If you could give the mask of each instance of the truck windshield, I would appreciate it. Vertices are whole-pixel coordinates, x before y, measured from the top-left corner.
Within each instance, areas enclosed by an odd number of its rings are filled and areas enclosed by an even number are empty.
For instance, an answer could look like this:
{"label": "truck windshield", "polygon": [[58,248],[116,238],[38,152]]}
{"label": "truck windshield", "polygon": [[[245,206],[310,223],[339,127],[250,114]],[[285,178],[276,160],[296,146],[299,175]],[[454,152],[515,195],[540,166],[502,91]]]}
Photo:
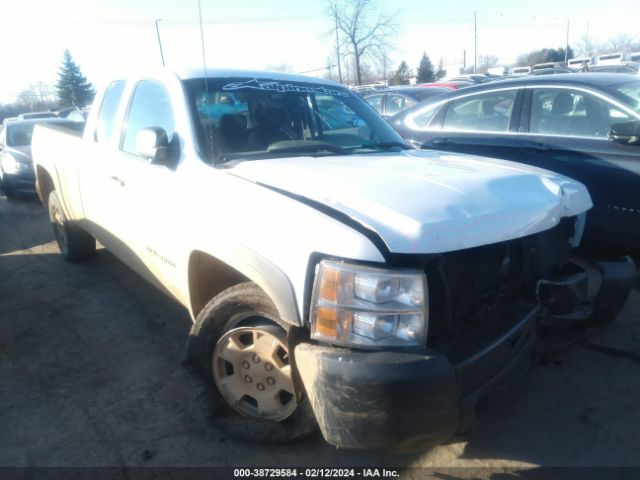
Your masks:
{"label": "truck windshield", "polygon": [[337,85],[261,78],[188,79],[184,83],[195,122],[200,150],[209,162],[217,163],[232,160],[266,158],[301,155],[328,155],[371,152],[396,148],[411,148],[367,103],[350,91]]}

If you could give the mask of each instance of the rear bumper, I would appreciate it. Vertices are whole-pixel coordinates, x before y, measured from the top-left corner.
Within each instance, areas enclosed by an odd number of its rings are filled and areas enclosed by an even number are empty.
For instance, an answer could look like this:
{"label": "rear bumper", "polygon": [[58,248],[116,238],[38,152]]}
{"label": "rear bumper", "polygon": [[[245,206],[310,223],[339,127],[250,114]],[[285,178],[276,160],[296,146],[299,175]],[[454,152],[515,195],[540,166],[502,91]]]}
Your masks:
{"label": "rear bumper", "polygon": [[521,381],[532,367],[535,338],[535,308],[529,306],[518,309],[519,321],[495,340],[457,362],[442,354],[424,349],[420,352],[359,351],[302,343],[295,348],[295,361],[323,435],[330,444],[345,448],[384,448],[388,447],[411,448],[443,442],[456,433],[469,430],[479,416]]}

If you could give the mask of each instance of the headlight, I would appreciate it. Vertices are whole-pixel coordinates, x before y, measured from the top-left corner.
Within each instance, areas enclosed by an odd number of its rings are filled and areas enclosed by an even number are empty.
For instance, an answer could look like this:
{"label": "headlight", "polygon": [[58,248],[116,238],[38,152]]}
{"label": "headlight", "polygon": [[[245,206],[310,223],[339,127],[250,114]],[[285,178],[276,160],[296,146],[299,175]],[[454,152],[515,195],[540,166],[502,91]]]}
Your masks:
{"label": "headlight", "polygon": [[18,171],[27,169],[31,167],[30,163],[21,162],[11,155],[7,154],[2,158],[2,167],[5,172],[11,174],[17,173]]}
{"label": "headlight", "polygon": [[374,347],[395,346],[420,346],[425,344],[427,332],[427,283],[425,274],[421,271],[403,270],[389,270],[325,260],[318,265],[313,289],[310,320],[312,338],[337,344]]}
{"label": "headlight", "polygon": [[13,156],[9,155],[2,156],[2,168],[4,172],[9,173],[16,173],[20,169],[19,164]]}

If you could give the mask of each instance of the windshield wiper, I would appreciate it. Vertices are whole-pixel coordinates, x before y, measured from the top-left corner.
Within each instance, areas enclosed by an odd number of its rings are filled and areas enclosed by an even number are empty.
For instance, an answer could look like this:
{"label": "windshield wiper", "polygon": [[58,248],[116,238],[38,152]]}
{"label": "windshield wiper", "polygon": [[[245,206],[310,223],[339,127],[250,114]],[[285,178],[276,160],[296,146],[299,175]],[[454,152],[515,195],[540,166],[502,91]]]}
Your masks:
{"label": "windshield wiper", "polygon": [[367,145],[363,145],[362,148],[370,148],[387,149],[391,149],[396,147],[404,150],[413,149],[408,143],[396,141],[389,141],[387,142],[383,142]]}
{"label": "windshield wiper", "polygon": [[343,147],[329,143],[320,141],[305,141],[287,140],[273,143],[266,149],[270,153],[280,152],[283,153],[316,153],[325,151],[334,153],[345,154],[353,153]]}

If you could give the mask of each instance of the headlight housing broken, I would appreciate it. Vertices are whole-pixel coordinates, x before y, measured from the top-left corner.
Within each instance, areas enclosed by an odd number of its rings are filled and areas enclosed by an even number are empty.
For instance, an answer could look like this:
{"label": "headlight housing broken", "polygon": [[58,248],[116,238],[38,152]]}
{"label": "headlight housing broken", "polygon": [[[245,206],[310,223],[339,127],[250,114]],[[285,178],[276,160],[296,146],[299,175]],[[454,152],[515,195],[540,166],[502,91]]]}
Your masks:
{"label": "headlight housing broken", "polygon": [[422,271],[412,270],[397,270],[378,268],[330,260],[322,260],[317,267],[312,296],[310,322],[312,338],[334,344],[374,348],[402,346],[425,346],[428,323],[428,295],[426,275]]}

